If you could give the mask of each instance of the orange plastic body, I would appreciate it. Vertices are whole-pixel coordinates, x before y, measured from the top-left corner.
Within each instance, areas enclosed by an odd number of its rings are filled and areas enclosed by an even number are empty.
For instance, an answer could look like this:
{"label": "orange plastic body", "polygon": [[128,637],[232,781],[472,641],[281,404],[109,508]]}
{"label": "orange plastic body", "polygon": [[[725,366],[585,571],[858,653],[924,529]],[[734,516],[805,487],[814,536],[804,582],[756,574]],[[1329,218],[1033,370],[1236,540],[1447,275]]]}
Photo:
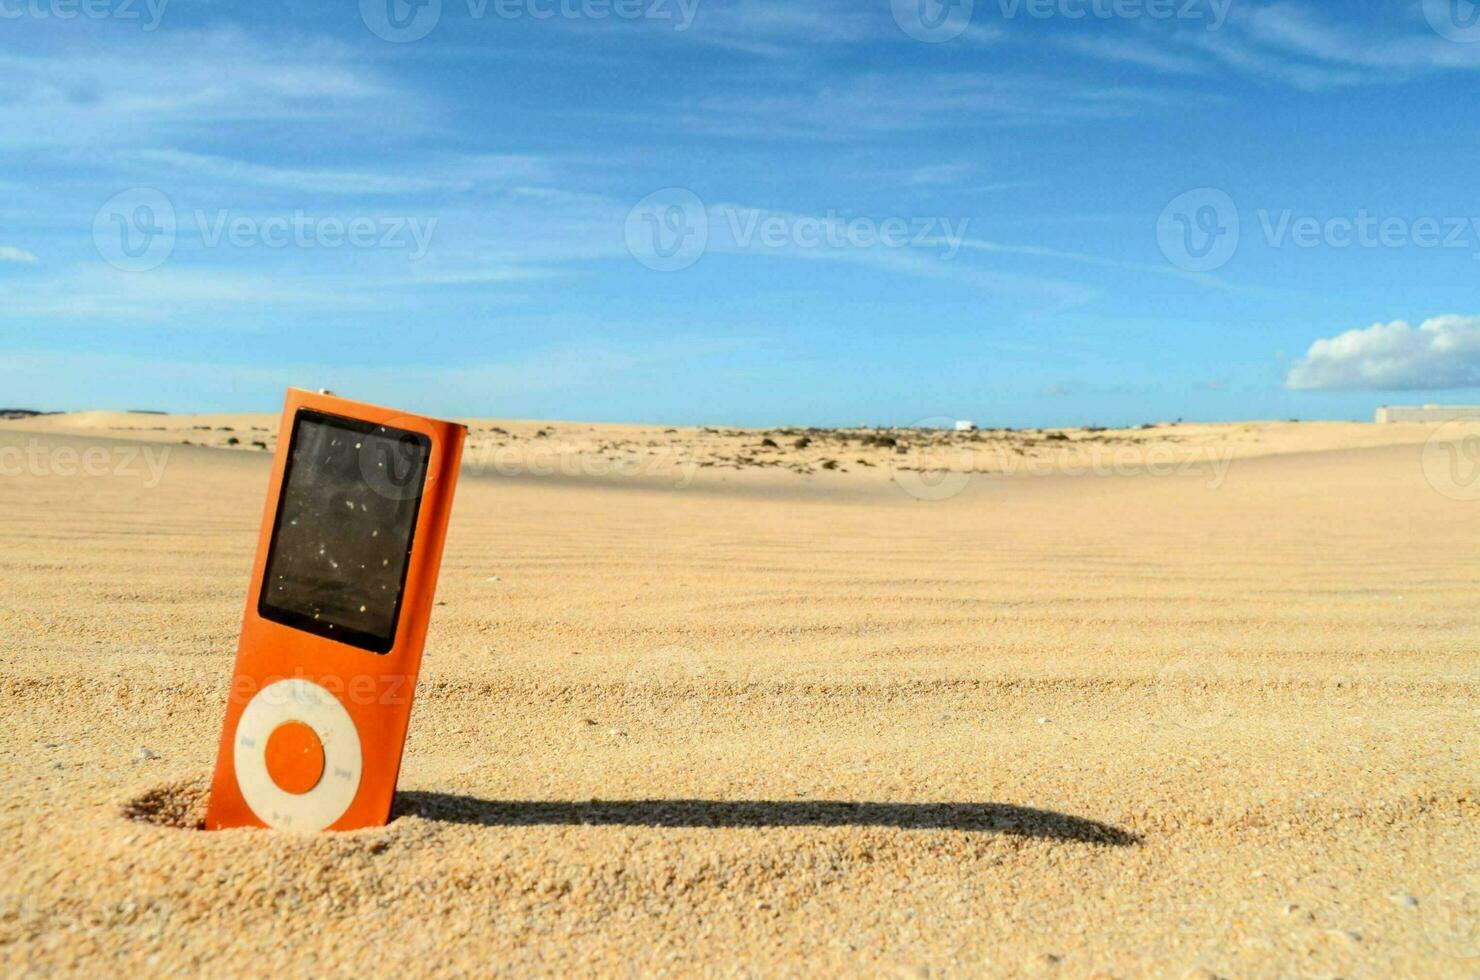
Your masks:
{"label": "orange plastic body", "polygon": [[[342,830],[386,824],[391,810],[439,571],[466,431],[463,426],[297,389],[289,389],[285,403],[243,621],[206,818],[207,829],[268,826],[248,804],[237,781],[234,753],[238,720],[255,695],[273,682],[300,677],[329,691],[348,711],[358,735],[361,760],[358,787],[346,811],[326,829]],[[260,617],[259,602],[297,414],[300,408],[420,433],[431,439],[427,472],[407,565],[402,601],[391,650],[382,655]],[[323,758],[310,739],[278,737],[269,747],[269,765],[290,767],[286,784],[306,776],[314,765],[323,766]]]}

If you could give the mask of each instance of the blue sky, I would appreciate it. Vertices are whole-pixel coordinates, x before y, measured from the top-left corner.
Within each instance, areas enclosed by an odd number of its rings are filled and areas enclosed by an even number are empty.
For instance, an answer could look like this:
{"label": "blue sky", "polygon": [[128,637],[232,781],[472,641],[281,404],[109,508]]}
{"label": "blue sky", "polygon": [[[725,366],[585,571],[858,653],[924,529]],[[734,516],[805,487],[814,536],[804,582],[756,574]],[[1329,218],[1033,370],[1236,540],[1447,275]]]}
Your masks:
{"label": "blue sky", "polygon": [[0,404],[53,409],[274,410],[289,383],[435,413],[700,424],[904,424],[927,417],[971,417],[986,425],[1130,424],[1160,419],[1369,418],[1377,404],[1480,400],[1480,185],[1475,178],[1480,70],[1480,9],[1465,0],[1275,3],[1216,0],[876,0],[423,0],[298,4],[225,0],[0,0],[0,315]]}

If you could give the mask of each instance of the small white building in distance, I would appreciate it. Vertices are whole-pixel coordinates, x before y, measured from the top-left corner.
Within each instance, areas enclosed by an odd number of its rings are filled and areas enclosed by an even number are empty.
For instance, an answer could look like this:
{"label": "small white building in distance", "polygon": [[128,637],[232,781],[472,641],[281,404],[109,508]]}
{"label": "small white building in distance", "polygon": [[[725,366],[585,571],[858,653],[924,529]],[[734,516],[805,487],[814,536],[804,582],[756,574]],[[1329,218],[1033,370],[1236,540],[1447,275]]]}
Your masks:
{"label": "small white building in distance", "polygon": [[970,432],[976,430],[976,425],[974,421],[966,420],[957,420],[955,423],[955,431],[960,432]]}
{"label": "small white building in distance", "polygon": [[1427,404],[1421,407],[1407,406],[1383,406],[1376,411],[1375,423],[1382,424],[1408,422],[1433,422],[1438,423],[1463,420],[1471,420],[1480,422],[1480,406],[1446,406],[1435,404]]}

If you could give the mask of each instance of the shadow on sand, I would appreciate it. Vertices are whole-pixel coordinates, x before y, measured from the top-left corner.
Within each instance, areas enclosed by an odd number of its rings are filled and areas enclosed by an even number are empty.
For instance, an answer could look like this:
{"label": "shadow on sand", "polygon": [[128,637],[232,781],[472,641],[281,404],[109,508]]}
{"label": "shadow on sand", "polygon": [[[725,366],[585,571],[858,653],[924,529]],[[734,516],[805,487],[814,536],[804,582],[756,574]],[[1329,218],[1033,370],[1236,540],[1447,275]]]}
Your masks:
{"label": "shadow on sand", "polygon": [[1061,813],[1000,803],[888,803],[832,801],[734,801],[677,799],[655,800],[594,800],[586,802],[505,801],[442,793],[409,791],[398,794],[393,814],[449,823],[492,826],[569,825],[699,828],[845,827],[884,827],[967,831],[1118,846],[1139,844],[1140,836],[1110,825]]}

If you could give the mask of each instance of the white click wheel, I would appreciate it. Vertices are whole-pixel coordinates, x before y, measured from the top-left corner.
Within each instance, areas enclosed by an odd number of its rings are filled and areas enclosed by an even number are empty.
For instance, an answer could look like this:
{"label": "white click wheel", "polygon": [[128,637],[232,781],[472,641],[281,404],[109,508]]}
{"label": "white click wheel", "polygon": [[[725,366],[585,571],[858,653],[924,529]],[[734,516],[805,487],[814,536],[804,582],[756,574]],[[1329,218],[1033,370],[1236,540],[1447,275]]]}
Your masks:
{"label": "white click wheel", "polygon": [[362,770],[361,744],[353,719],[337,698],[320,685],[297,678],[277,681],[261,689],[246,706],[238,721],[234,746],[234,766],[237,783],[247,806],[269,827],[291,831],[314,832],[328,828],[346,812],[358,791]]}

